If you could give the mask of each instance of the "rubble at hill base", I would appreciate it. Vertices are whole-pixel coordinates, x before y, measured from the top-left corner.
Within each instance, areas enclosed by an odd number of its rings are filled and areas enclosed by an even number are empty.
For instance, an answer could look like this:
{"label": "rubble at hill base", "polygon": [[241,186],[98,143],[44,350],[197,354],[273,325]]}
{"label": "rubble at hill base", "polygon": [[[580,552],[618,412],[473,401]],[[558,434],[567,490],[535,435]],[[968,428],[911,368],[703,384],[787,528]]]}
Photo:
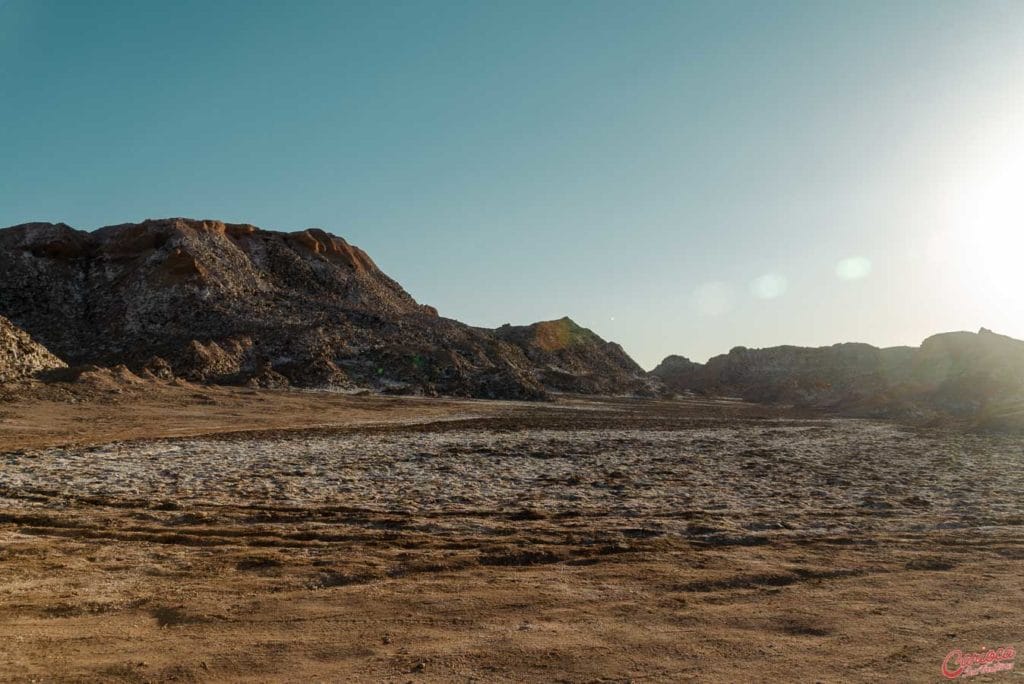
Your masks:
{"label": "rubble at hill base", "polygon": [[28,334],[11,323],[8,319],[0,315],[0,383],[27,379],[42,371],[64,368],[66,364],[51,353],[44,347],[33,340]]}

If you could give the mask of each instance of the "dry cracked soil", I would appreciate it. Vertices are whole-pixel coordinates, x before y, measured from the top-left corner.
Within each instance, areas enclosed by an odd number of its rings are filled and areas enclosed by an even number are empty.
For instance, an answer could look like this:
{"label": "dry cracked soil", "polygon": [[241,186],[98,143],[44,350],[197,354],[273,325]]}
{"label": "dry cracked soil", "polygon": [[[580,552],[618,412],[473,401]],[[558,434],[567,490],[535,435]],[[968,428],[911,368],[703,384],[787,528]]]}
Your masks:
{"label": "dry cracked soil", "polygon": [[[1024,645],[1024,439],[829,417],[722,400],[565,399],[548,404],[360,397],[310,393],[167,387],[136,395],[72,403],[40,397],[0,405],[0,681],[93,682],[318,681],[411,682],[943,681],[939,666],[949,651]],[[973,681],[1015,681],[1009,670]]]}

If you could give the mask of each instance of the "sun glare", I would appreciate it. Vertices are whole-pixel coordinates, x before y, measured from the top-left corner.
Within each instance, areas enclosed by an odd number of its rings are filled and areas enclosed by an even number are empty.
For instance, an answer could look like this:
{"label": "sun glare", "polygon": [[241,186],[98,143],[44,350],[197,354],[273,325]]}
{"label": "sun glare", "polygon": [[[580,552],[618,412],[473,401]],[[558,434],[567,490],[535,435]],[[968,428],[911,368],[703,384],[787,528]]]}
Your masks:
{"label": "sun glare", "polygon": [[1018,156],[1007,167],[995,170],[988,182],[976,188],[965,197],[964,213],[960,223],[962,253],[971,278],[987,293],[994,295],[1008,288],[1019,288],[1024,284],[1024,194],[1024,161]]}
{"label": "sun glare", "polygon": [[965,295],[983,301],[1013,303],[1024,290],[1024,130],[1008,136],[1003,128],[1003,135],[993,137],[984,148],[989,151],[968,169],[960,169],[959,178],[951,187],[948,230],[941,232],[941,251],[945,261],[953,265]]}

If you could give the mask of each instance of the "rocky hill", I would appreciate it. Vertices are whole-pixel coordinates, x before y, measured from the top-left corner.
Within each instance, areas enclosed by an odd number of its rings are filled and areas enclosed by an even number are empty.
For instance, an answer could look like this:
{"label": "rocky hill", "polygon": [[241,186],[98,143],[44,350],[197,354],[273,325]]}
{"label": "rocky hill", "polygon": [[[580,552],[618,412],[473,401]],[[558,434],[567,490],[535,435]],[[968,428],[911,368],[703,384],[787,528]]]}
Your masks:
{"label": "rocky hill", "polygon": [[66,364],[51,353],[44,347],[36,342],[26,333],[14,325],[7,319],[0,315],[0,383],[16,381],[32,377],[42,371],[64,368]]}
{"label": "rocky hill", "polygon": [[783,346],[762,349],[734,348],[729,353],[713,357],[701,368],[691,368],[680,376],[679,371],[673,374],[660,365],[654,372],[663,375],[670,386],[678,386],[682,378],[690,378],[691,388],[710,393],[738,396],[756,401],[827,405],[848,401],[854,398],[872,396],[887,386],[901,381],[901,374],[906,374],[912,352],[910,348],[880,349],[867,344],[846,343],[818,348]]}
{"label": "rocky hill", "polygon": [[660,381],[665,389],[670,392],[679,393],[698,391],[705,391],[705,384],[703,380],[704,366],[683,356],[675,355],[669,355],[655,369],[651,371],[650,375]]}
{"label": "rocky hill", "polygon": [[638,368],[603,379],[604,369],[622,365],[621,349],[597,339],[587,348],[597,355],[587,360],[582,352],[562,370],[580,379],[562,378],[552,385],[548,366],[529,357],[529,348],[488,330],[440,317],[434,308],[419,304],[364,253],[341,238],[316,229],[293,233],[266,231],[251,225],[167,218],[107,227],[90,233],[61,224],[32,223],[0,230],[0,311],[71,364],[125,365],[137,373],[180,377],[197,382],[376,388],[393,392],[538,399],[549,389],[594,388],[609,392],[629,391],[644,379]]}
{"label": "rocky hill", "polygon": [[956,332],[935,335],[926,339],[915,353],[912,374],[912,384],[902,394],[926,402],[929,406],[957,415],[976,415],[993,425],[1007,420],[1024,424],[1024,341],[997,334],[983,327],[978,333]]}
{"label": "rocky hill", "polygon": [[644,371],[618,344],[605,341],[589,329],[583,328],[567,317],[557,320],[540,322],[525,326],[503,325],[494,331],[497,337],[518,347],[533,364],[532,377],[542,385],[567,392],[606,394],[629,392],[647,394],[650,390],[650,382],[644,380]]}
{"label": "rocky hill", "polygon": [[907,414],[964,416],[988,421],[1016,413],[1024,403],[1024,342],[983,329],[977,333],[959,332],[938,334],[925,340],[920,347],[877,348],[866,344],[849,343],[817,348],[783,346],[761,349],[734,348],[727,354],[714,357],[705,364],[696,364],[677,356],[669,356],[652,372],[670,391],[736,396],[755,401],[789,403],[804,406],[839,409],[854,414],[882,415]]}

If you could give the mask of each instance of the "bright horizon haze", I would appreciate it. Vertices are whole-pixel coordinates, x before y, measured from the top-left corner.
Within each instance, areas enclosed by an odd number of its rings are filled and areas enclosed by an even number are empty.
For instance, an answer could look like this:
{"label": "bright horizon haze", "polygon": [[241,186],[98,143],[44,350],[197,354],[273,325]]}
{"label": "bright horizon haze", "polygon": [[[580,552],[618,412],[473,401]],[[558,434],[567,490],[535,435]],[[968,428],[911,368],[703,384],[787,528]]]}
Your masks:
{"label": "bright horizon haze", "polygon": [[647,370],[671,353],[702,361],[736,346],[821,345],[857,340],[881,346],[915,345],[932,333],[983,327],[1024,339],[1024,3],[1018,2],[529,2],[349,2],[0,0],[0,227],[32,221],[64,222],[81,229],[174,216],[251,223],[270,230],[326,229],[359,246],[420,302],[471,325],[523,324],[566,316],[623,346]]}

